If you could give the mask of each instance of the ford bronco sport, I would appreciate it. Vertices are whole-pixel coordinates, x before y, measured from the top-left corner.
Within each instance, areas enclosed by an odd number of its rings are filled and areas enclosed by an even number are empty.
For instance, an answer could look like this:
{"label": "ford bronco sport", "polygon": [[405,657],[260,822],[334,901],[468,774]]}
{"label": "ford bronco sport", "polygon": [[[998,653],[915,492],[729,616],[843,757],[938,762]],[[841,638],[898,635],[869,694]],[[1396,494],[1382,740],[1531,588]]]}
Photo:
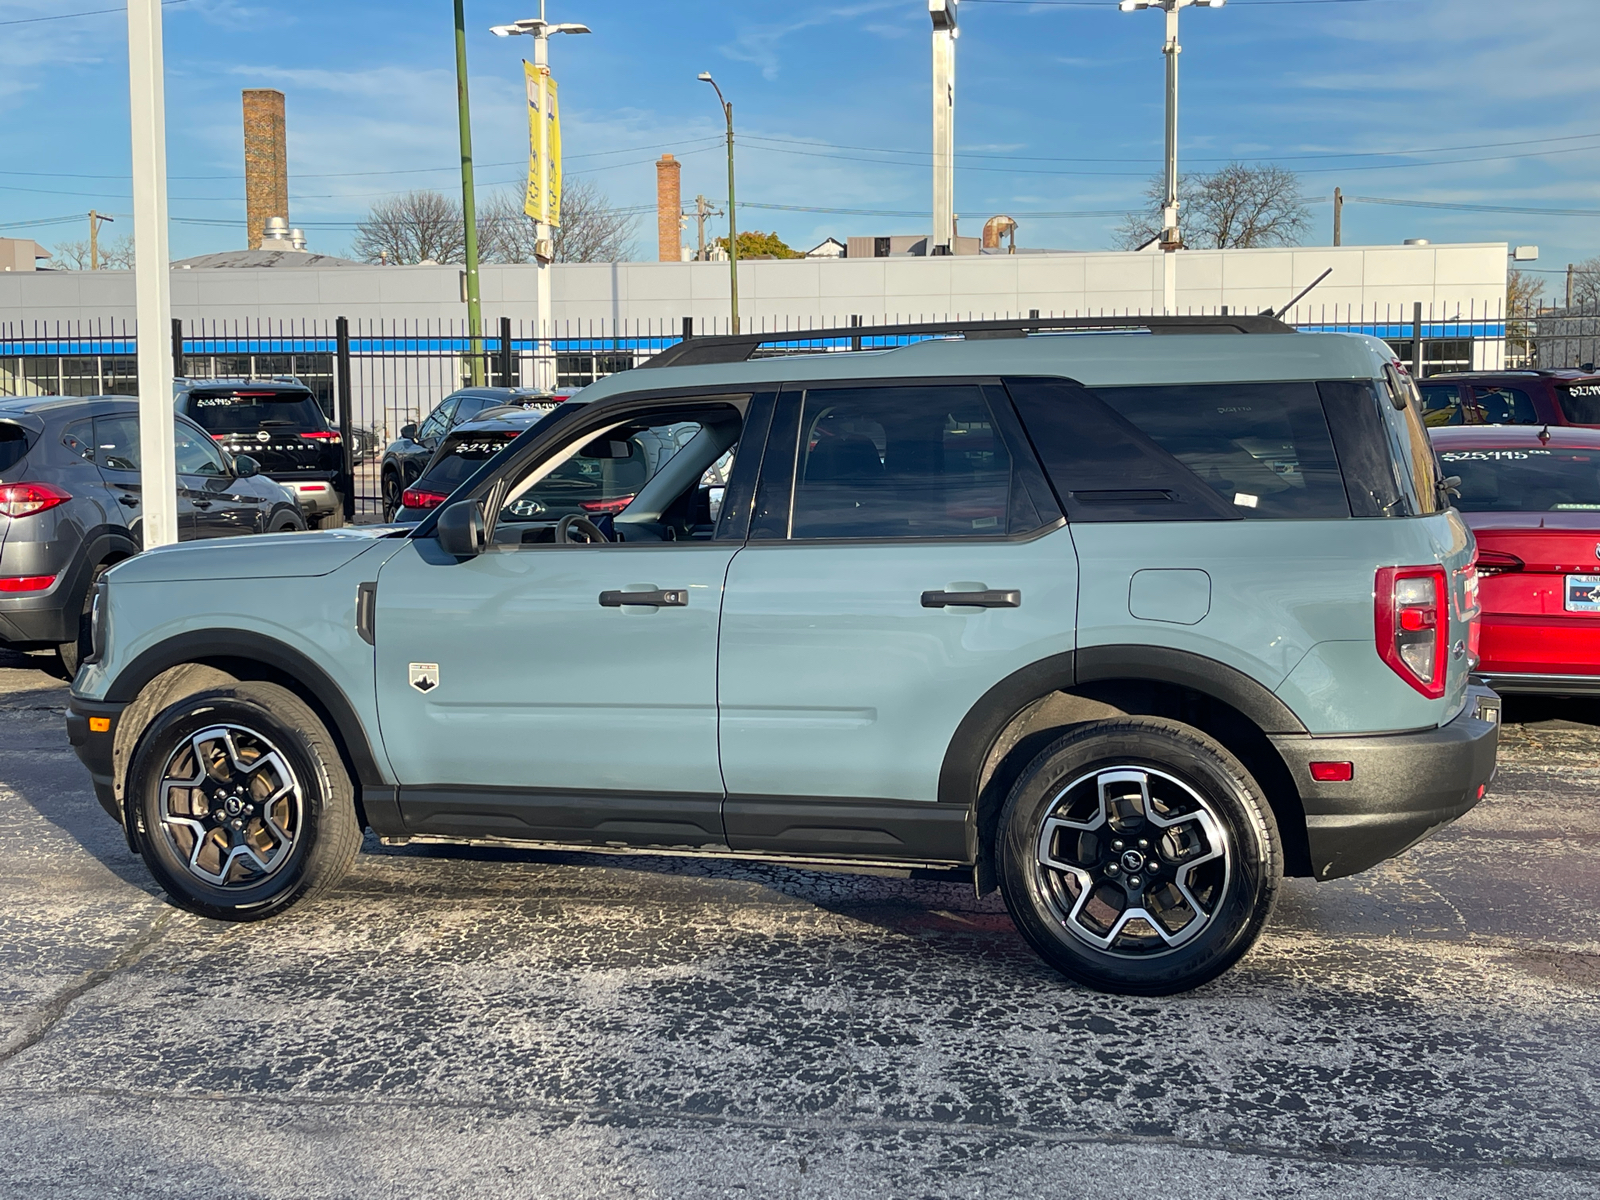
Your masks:
{"label": "ford bronco sport", "polygon": [[[1098,989],[1158,995],[1194,987],[1235,964],[1261,933],[1284,874],[1333,879],[1372,867],[1462,814],[1481,798],[1494,770],[1499,698],[1469,678],[1477,606],[1473,536],[1449,505],[1413,387],[1382,342],[1356,335],[1298,334],[1267,318],[1126,320],[975,323],[885,330],[886,349],[849,350],[861,329],[805,334],[811,353],[785,353],[786,334],[687,340],[638,370],[601,380],[483,464],[415,528],[346,529],[279,541],[162,548],[119,564],[99,586],[92,655],[76,676],[67,725],[101,801],[174,901],[202,915],[249,921],[327,891],[349,868],[366,827],[385,840],[749,856],[799,863],[963,869],[983,892],[999,886],[1022,935],[1064,975]],[[592,498],[632,498],[583,516],[558,503],[578,476]],[[640,479],[634,445],[665,446]]]}

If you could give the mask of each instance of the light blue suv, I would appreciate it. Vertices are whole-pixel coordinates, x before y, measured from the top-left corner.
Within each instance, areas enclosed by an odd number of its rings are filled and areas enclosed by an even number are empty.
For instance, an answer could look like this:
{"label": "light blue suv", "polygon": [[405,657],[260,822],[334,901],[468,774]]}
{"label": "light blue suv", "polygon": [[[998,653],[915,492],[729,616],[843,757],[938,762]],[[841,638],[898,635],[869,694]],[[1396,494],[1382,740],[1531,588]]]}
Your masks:
{"label": "light blue suv", "polygon": [[[1499,699],[1469,679],[1477,605],[1473,537],[1449,504],[1410,383],[1375,338],[1295,333],[1269,319],[1148,319],[1093,333],[1082,320],[895,329],[897,348],[850,350],[868,332],[691,340],[593,386],[489,460],[419,525],[157,549],[115,567],[97,593],[93,653],[75,679],[68,728],[103,803],[176,903],[211,917],[255,920],[329,889],[349,868],[365,826],[387,842],[484,843],[969,870],[981,892],[1000,887],[1022,934],[1061,972],[1094,988],[1156,995],[1194,987],[1236,963],[1261,932],[1284,874],[1336,879],[1401,852],[1480,800],[1495,768]],[[640,445],[671,445],[640,478]]]}

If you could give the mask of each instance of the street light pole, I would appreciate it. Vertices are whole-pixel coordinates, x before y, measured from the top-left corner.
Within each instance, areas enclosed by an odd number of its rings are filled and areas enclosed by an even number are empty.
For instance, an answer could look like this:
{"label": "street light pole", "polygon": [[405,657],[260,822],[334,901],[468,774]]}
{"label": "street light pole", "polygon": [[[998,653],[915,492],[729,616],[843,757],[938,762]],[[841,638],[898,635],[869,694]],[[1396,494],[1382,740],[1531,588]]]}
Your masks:
{"label": "street light pole", "polygon": [[1163,11],[1165,19],[1165,36],[1163,52],[1166,61],[1165,152],[1164,200],[1162,210],[1162,228],[1159,238],[1160,249],[1168,254],[1164,264],[1164,311],[1170,315],[1176,310],[1175,284],[1175,260],[1169,255],[1183,247],[1179,221],[1178,172],[1178,57],[1181,52],[1179,40],[1179,11],[1186,6],[1222,7],[1226,0],[1120,0],[1119,9],[1125,12],[1154,8]]}
{"label": "street light pole", "polygon": [[457,78],[464,230],[464,248],[469,336],[469,363],[470,381],[473,386],[483,386],[484,373],[478,252],[468,86],[464,0],[454,0],[456,74]]}
{"label": "street light pole", "polygon": [[728,173],[728,203],[730,283],[731,333],[740,333],[740,321],[738,295],[738,246],[737,242],[734,155],[734,134],[731,102],[726,100],[709,72],[700,72],[698,79],[711,85],[715,91],[725,117]]}
{"label": "street light pole", "polygon": [[142,547],[149,548],[178,541],[174,427],[173,359],[167,338],[171,323],[165,145],[164,72],[160,0],[128,0],[131,154],[133,191],[140,445]]}
{"label": "street light pole", "polygon": [[[540,0],[540,17],[519,20],[511,24],[491,27],[491,32],[498,37],[529,35],[535,38],[534,62],[538,84],[537,108],[538,120],[537,153],[541,212],[550,212],[549,78],[548,47],[550,34],[589,34],[588,26],[576,23],[549,24],[546,20],[545,0]],[[553,337],[551,268],[554,252],[554,230],[550,222],[536,221],[535,252],[539,334],[535,359],[535,387],[553,391],[557,381]]]}

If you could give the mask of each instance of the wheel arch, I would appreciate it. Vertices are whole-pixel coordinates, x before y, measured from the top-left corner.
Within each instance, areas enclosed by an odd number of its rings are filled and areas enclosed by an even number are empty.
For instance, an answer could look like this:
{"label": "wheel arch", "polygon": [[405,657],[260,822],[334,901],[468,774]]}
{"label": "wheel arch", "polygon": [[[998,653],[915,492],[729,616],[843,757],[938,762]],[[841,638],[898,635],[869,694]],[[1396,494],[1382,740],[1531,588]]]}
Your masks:
{"label": "wheel arch", "polygon": [[201,630],[177,635],[146,650],[120,671],[106,694],[105,701],[129,705],[117,723],[113,779],[121,800],[126,769],[145,727],[158,709],[188,694],[237,681],[274,682],[297,694],[318,714],[334,739],[356,788],[358,815],[365,825],[370,823],[361,797],[393,792],[383,775],[363,724],[342,688],[306,654],[273,638],[245,630]]}
{"label": "wheel arch", "polygon": [[1310,874],[1304,807],[1292,776],[1267,734],[1306,732],[1302,723],[1268,688],[1236,669],[1192,652],[1142,645],[1090,647],[1040,660],[999,681],[969,710],[952,737],[940,770],[938,801],[972,808],[978,890],[989,891],[996,883],[991,851],[1000,812],[1011,787],[1029,761],[1067,728],[1083,722],[1124,715],[1169,717],[1206,732],[1242,761],[1265,791],[1283,837],[1286,874]]}

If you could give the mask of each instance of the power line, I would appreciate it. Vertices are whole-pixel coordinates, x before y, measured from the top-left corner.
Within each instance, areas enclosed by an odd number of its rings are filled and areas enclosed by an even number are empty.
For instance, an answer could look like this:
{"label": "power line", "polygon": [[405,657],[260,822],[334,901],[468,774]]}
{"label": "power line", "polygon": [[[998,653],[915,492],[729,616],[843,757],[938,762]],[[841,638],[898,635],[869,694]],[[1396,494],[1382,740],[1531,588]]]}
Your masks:
{"label": "power line", "polygon": [[1600,216],[1600,209],[1563,209],[1453,202],[1430,201],[1356,196],[1345,196],[1346,203],[1360,203],[1446,210],[1524,215],[1572,217],[1587,217]]}
{"label": "power line", "polygon": [[[11,26],[49,22],[126,12],[126,5],[116,7],[82,11],[74,13],[56,14],[0,21],[0,26]],[[173,6],[190,2],[190,0],[161,0],[161,7]]]}

